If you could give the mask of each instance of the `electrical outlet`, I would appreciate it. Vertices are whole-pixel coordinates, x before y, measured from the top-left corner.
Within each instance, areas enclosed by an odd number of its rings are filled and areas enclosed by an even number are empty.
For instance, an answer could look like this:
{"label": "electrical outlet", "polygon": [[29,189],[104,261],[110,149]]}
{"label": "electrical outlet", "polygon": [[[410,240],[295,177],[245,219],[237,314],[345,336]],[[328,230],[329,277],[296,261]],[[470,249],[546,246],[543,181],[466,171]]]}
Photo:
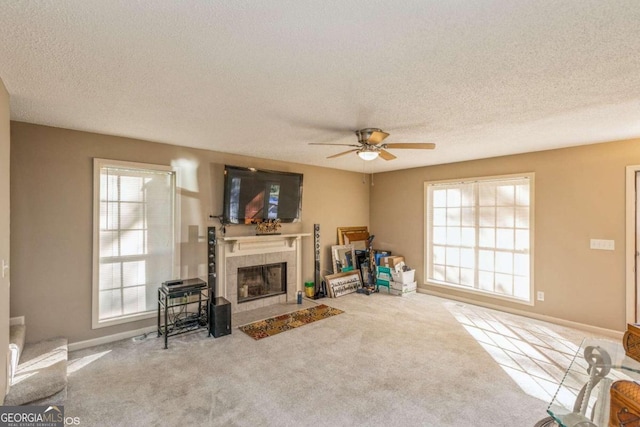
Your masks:
{"label": "electrical outlet", "polygon": [[538,291],[537,294],[537,300],[540,301],[544,301],[544,292],[542,291]]}

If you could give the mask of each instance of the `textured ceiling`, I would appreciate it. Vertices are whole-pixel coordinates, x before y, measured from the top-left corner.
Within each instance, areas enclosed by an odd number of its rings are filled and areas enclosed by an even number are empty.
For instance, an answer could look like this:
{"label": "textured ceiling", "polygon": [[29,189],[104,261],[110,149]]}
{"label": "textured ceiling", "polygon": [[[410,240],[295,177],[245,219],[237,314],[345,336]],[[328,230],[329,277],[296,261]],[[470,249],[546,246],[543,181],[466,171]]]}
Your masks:
{"label": "textured ceiling", "polygon": [[[640,136],[640,0],[465,0],[398,0],[250,1],[168,0],[138,1],[124,0],[28,1],[2,0],[0,7],[0,74],[11,96],[11,118],[15,120],[260,157],[358,171],[377,172]],[[356,143],[355,128],[378,127],[392,134],[385,142],[437,142],[435,151],[393,150],[397,160],[365,163],[353,154],[330,160],[325,157],[349,148],[309,146],[310,142]]]}

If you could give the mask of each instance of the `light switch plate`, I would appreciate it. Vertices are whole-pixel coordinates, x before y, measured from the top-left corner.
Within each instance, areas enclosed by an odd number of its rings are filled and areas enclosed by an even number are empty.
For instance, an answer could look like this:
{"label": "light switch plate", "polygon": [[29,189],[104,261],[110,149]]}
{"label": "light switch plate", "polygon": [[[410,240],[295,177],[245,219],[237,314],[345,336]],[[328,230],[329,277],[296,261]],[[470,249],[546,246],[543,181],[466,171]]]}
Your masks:
{"label": "light switch plate", "polygon": [[590,242],[590,249],[601,250],[607,250],[611,251],[615,250],[615,241],[613,240],[597,239],[591,239]]}

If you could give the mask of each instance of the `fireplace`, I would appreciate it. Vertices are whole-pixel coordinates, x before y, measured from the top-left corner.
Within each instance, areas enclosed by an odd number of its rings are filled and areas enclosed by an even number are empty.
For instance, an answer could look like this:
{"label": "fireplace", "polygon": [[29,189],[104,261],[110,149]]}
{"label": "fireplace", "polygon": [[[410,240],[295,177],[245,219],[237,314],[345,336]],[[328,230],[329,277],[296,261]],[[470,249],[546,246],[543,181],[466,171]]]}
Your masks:
{"label": "fireplace", "polygon": [[[218,239],[218,252],[220,261],[217,265],[218,271],[218,286],[216,296],[222,296],[231,303],[233,314],[257,309],[275,304],[295,303],[298,290],[302,290],[302,263],[301,248],[302,238],[311,234],[291,234],[260,236],[225,236]],[[241,288],[246,283],[241,283],[238,278],[239,269],[246,267],[251,267],[276,264],[274,263],[286,263],[286,270],[281,270],[281,277],[286,283],[280,292],[263,297],[253,298],[249,296],[249,287],[247,283],[247,296],[241,304],[238,300],[245,293]]]}
{"label": "fireplace", "polygon": [[286,294],[287,262],[278,263],[239,267],[237,274],[237,301],[239,304],[258,299],[265,298],[277,295]]}

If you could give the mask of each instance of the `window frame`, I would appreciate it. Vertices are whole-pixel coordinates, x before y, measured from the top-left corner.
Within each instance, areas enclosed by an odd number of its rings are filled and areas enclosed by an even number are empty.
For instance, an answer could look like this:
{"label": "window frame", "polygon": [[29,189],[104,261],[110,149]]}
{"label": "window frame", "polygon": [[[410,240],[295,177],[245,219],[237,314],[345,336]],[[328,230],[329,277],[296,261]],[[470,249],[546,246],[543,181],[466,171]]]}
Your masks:
{"label": "window frame", "polygon": [[[534,254],[535,250],[535,172],[464,178],[429,181],[424,181],[424,215],[423,219],[424,229],[424,256],[423,260],[424,276],[424,283],[429,286],[471,294],[478,295],[498,300],[502,300],[529,306],[535,306]],[[433,261],[431,251],[432,244],[430,237],[429,217],[432,213],[429,204],[429,188],[434,185],[443,184],[466,184],[476,182],[488,182],[515,179],[529,179],[529,296],[528,300],[484,290],[474,287],[436,281],[429,278],[430,267]],[[477,235],[479,225],[475,224],[475,230]],[[478,209],[477,202],[473,208]],[[476,263],[474,271],[478,268]],[[476,239],[476,247],[478,243]]]}
{"label": "window frame", "polygon": [[179,179],[178,170],[170,166],[145,163],[114,160],[99,158],[93,158],[93,222],[92,231],[93,235],[92,270],[92,329],[95,329],[128,323],[156,317],[158,312],[156,308],[140,313],[124,315],[105,320],[100,320],[99,313],[99,301],[100,285],[99,281],[100,247],[100,195],[101,171],[103,167],[126,168],[137,170],[145,170],[171,173],[173,177],[172,211],[173,221],[173,247],[172,274],[167,280],[175,278],[176,272],[180,271],[179,261],[180,257],[179,246],[179,220],[178,212],[179,198],[178,185]]}

